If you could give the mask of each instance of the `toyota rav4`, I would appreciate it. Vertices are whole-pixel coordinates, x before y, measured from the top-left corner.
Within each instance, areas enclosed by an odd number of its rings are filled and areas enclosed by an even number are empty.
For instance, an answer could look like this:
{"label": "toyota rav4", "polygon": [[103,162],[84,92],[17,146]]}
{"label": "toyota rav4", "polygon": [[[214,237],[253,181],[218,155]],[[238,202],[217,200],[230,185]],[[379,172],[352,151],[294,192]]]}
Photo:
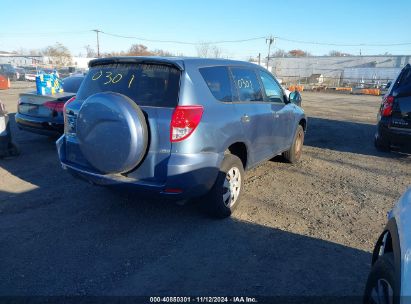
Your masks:
{"label": "toyota rav4", "polygon": [[262,67],[247,62],[213,59],[149,57],[118,57],[98,59],[89,62],[90,69],[75,98],[70,99],[64,106],[65,133],[57,142],[59,157],[63,168],[75,175],[99,185],[127,185],[150,193],[181,200],[203,197],[215,216],[228,217],[239,203],[243,192],[244,172],[281,153],[290,163],[297,162],[301,156],[307,120],[301,105],[301,95],[293,91],[288,98],[274,76]]}

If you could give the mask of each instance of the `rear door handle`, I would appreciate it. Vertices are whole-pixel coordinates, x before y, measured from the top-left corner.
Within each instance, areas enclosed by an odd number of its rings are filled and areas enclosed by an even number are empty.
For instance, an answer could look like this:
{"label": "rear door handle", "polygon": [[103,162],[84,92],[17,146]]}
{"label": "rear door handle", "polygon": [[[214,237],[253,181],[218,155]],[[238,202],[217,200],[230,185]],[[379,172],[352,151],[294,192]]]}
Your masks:
{"label": "rear door handle", "polygon": [[247,123],[250,122],[250,117],[249,116],[245,114],[245,116],[244,114],[241,118],[241,120],[243,123]]}
{"label": "rear door handle", "polygon": [[279,118],[279,114],[277,112],[273,111],[273,114],[274,118]]}

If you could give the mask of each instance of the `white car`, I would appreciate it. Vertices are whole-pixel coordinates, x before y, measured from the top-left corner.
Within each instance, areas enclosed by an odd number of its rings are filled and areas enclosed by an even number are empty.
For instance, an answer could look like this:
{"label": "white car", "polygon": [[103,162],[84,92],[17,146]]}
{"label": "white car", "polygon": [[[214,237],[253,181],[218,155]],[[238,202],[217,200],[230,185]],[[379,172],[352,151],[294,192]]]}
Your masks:
{"label": "white car", "polygon": [[372,267],[368,278],[364,295],[364,303],[411,303],[411,204],[411,188],[409,188],[402,196],[393,209],[388,214],[388,222],[383,232],[380,236],[374,248],[372,259]]}

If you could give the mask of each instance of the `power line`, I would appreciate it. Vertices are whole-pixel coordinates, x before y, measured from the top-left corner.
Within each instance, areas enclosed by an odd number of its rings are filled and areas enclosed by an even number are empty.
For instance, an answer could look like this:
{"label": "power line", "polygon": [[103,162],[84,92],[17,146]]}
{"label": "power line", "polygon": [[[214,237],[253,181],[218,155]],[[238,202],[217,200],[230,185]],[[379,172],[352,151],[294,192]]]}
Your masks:
{"label": "power line", "polygon": [[344,47],[382,47],[403,46],[407,46],[411,45],[411,42],[387,43],[336,43],[316,41],[298,40],[279,36],[271,37],[263,36],[232,40],[222,40],[198,42],[177,40],[150,39],[145,37],[121,35],[119,34],[111,33],[99,30],[82,30],[80,31],[41,32],[33,33],[28,32],[0,33],[0,36],[39,36],[48,36],[76,34],[81,34],[90,33],[90,31],[103,34],[109,36],[126,39],[134,39],[148,42],[169,43],[187,45],[212,44],[240,43],[272,38],[281,41],[303,44]]}
{"label": "power line", "polygon": [[47,36],[73,34],[89,33],[91,31],[87,30],[83,30],[81,31],[71,31],[51,32],[38,32],[34,33],[26,32],[19,32],[1,33],[0,31],[0,36]]}
{"label": "power line", "polygon": [[129,39],[133,39],[150,42],[167,43],[183,44],[188,45],[210,44],[216,44],[233,43],[237,43],[246,42],[264,39],[266,38],[265,36],[255,37],[245,39],[233,40],[220,40],[216,41],[196,42],[185,41],[175,40],[170,40],[150,39],[141,37],[133,36],[128,36],[110,33],[102,31],[99,31],[103,34],[110,36],[121,38]]}
{"label": "power line", "polygon": [[411,42],[393,43],[379,43],[371,44],[363,43],[357,44],[329,43],[325,42],[307,41],[298,40],[290,39],[282,37],[275,37],[279,40],[296,43],[305,44],[321,45],[330,46],[347,46],[351,47],[368,46],[378,46],[382,47],[391,46],[396,46],[411,45]]}

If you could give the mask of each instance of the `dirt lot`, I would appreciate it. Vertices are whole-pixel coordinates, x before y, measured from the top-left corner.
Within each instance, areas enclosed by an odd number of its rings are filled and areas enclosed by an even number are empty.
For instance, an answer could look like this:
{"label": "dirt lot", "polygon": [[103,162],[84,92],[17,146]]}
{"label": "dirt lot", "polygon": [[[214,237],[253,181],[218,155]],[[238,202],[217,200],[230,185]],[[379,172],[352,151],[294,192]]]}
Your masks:
{"label": "dirt lot", "polygon": [[[96,187],[72,178],[59,167],[53,139],[19,131],[13,126],[14,137],[22,152],[19,158],[0,161],[0,295],[7,295],[205,295],[358,295],[362,293],[369,268],[373,245],[385,223],[386,213],[410,183],[411,156],[397,152],[381,153],[375,150],[372,143],[376,112],[380,101],[379,97],[325,94],[303,92],[303,104],[309,118],[304,155],[301,163],[292,166],[275,159],[247,173],[245,197],[233,218],[220,221],[207,218],[196,204],[182,207],[168,202],[142,200],[132,194],[119,195],[104,188]],[[0,97],[11,112],[15,112],[17,95],[21,89],[0,91]]]}

